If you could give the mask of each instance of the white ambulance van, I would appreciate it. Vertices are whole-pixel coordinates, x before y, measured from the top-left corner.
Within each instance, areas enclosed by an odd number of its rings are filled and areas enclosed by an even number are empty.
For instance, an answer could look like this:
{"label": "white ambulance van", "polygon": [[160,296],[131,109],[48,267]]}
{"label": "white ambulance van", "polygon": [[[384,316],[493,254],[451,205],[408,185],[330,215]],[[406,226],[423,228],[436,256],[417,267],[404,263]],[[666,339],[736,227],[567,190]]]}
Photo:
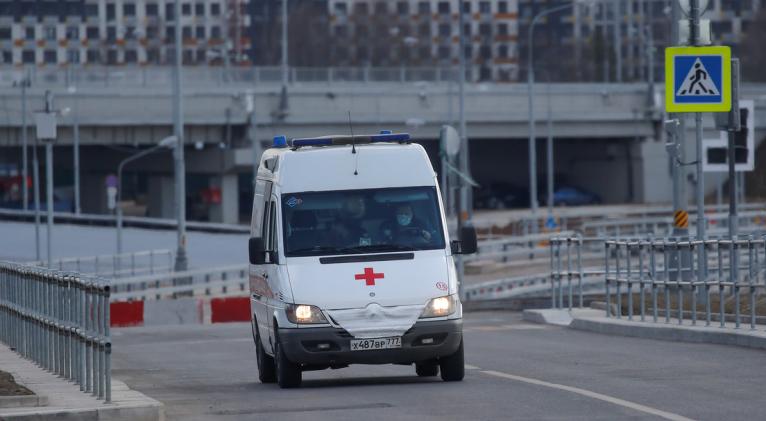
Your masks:
{"label": "white ambulance van", "polygon": [[440,376],[445,381],[462,381],[464,370],[461,303],[459,299],[454,256],[476,252],[476,232],[471,228],[464,228],[458,241],[450,241],[436,175],[422,146],[410,142],[410,135],[385,132],[378,135],[334,136],[286,141],[285,137],[275,137],[274,146],[263,153],[256,179],[249,245],[252,328],[261,383],[276,382],[283,388],[300,386],[303,371],[345,367],[351,364],[414,364],[417,376]]}

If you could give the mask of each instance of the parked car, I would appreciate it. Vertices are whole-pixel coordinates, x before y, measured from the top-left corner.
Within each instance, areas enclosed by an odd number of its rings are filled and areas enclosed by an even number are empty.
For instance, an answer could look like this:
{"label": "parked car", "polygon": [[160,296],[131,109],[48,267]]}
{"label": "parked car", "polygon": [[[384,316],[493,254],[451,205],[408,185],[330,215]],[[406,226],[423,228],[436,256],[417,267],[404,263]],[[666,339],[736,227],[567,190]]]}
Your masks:
{"label": "parked car", "polygon": [[508,183],[490,183],[474,190],[474,208],[481,209],[497,209],[520,208],[529,207],[529,194],[528,190]]}
{"label": "parked car", "polygon": [[[577,206],[598,204],[601,203],[601,198],[596,194],[581,188],[570,186],[561,186],[554,190],[553,201],[554,199],[554,206]],[[541,204],[547,204],[547,195],[542,195],[541,200]]]}

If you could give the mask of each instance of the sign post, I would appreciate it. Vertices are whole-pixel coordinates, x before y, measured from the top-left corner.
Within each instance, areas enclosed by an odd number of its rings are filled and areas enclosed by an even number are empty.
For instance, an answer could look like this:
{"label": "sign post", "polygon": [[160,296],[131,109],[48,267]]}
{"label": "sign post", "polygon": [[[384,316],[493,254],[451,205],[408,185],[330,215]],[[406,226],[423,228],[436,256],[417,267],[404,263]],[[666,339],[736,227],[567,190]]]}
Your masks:
{"label": "sign post", "polygon": [[47,260],[48,268],[52,268],[52,240],[53,218],[54,187],[53,182],[53,152],[52,148],[57,134],[56,114],[53,110],[53,96],[52,92],[46,90],[45,99],[45,108],[43,112],[36,113],[36,138],[45,141],[46,161],[46,188],[47,222]]}

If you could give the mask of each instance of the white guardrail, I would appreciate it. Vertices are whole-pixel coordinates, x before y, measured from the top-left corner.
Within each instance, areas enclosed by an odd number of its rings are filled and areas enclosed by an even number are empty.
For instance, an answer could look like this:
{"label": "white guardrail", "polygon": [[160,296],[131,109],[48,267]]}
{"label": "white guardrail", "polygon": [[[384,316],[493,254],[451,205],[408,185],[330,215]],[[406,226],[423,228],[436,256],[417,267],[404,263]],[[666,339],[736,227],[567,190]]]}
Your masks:
{"label": "white guardrail", "polygon": [[[159,249],[117,254],[65,258],[53,260],[51,269],[56,269],[60,271],[72,271],[93,276],[109,276],[114,278],[131,277],[171,272],[173,268],[174,254],[170,249]],[[47,261],[36,261],[27,263],[39,267],[47,267]]]}

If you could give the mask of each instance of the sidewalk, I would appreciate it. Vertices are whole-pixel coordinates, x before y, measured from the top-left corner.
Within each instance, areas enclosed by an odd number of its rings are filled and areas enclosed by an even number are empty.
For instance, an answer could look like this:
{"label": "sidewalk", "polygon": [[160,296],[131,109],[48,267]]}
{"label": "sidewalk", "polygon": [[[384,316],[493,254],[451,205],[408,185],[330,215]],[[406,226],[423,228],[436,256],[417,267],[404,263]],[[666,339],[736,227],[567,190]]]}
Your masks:
{"label": "sidewalk", "polygon": [[47,400],[47,405],[31,407],[0,409],[0,420],[55,420],[59,421],[80,420],[113,420],[160,421],[164,420],[164,409],[163,404],[129,388],[122,382],[112,379],[112,403],[107,404],[80,390],[78,385],[58,377],[46,371],[12,351],[6,346],[0,343],[0,367],[13,375],[17,382],[32,390],[43,402]]}
{"label": "sidewalk", "polygon": [[706,328],[704,321],[698,321],[694,327],[689,320],[683,320],[683,324],[678,325],[678,319],[671,318],[669,323],[665,323],[665,318],[660,318],[656,324],[648,316],[645,322],[640,321],[640,317],[634,316],[633,321],[628,321],[626,317],[619,319],[613,318],[607,318],[604,310],[582,309],[565,310],[552,309],[524,310],[523,315],[524,320],[534,322],[566,326],[573,329],[605,334],[654,339],[698,343],[707,343],[737,346],[759,349],[766,349],[766,327],[757,324],[757,330],[751,330],[749,324],[743,324],[737,330],[734,323],[727,322],[722,329],[716,321]]}

